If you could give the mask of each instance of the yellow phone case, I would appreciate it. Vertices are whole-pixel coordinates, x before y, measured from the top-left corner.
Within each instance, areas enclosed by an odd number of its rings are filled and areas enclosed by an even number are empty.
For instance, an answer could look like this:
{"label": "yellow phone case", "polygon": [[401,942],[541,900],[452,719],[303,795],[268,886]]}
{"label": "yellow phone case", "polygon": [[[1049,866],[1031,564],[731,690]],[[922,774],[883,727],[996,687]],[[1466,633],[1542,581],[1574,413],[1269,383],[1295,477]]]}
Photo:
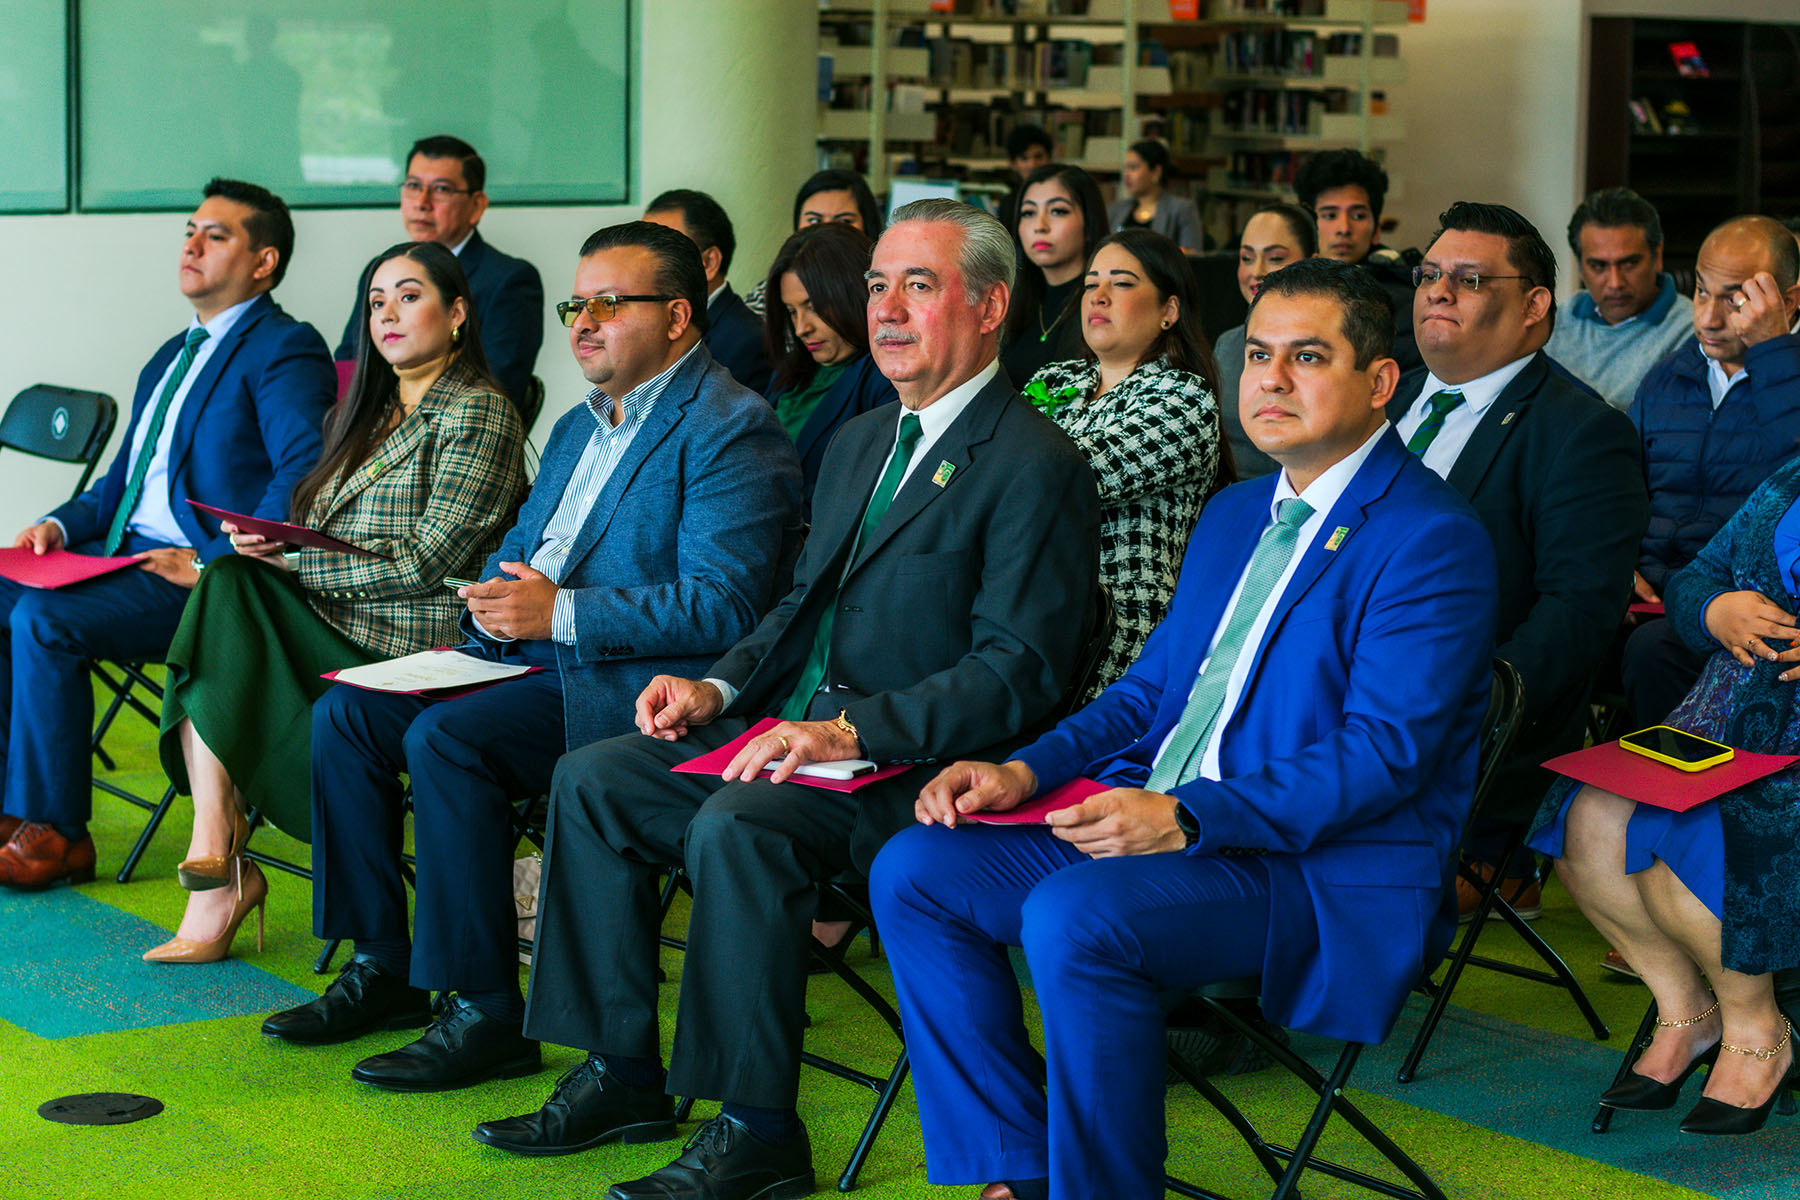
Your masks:
{"label": "yellow phone case", "polygon": [[1720,753],[1696,762],[1683,761],[1630,742],[1626,739],[1639,734],[1653,733],[1662,729],[1680,732],[1703,741],[1712,741],[1663,724],[1634,732],[1621,738],[1618,744],[1624,749],[1665,764],[1682,771],[1691,773],[1701,771],[1728,761],[1733,757],[1735,751],[1730,747],[1717,743]]}

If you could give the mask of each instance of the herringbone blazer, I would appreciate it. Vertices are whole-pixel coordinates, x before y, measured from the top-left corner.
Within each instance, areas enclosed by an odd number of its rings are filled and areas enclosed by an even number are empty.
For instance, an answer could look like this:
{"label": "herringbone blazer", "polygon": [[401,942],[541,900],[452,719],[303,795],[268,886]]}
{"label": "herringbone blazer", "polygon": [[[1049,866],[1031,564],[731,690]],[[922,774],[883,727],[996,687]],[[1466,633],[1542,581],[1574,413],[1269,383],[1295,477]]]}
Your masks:
{"label": "herringbone blazer", "polygon": [[466,605],[442,585],[446,576],[474,578],[511,523],[526,487],[522,458],[524,434],[515,406],[477,381],[459,364],[452,364],[427,392],[417,407],[360,466],[345,471],[314,499],[304,523],[350,543],[393,556],[386,560],[306,547],[299,553],[298,578],[313,609],[355,642],[377,655],[396,656],[461,640],[456,623]]}

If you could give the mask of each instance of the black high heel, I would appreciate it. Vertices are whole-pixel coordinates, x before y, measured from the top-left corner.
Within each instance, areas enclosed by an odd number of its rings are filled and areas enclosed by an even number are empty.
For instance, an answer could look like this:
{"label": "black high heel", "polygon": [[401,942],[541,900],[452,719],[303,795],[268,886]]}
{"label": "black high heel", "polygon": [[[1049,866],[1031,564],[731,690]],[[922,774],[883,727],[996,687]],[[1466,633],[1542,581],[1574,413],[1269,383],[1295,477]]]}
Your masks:
{"label": "black high heel", "polygon": [[1605,1092],[1600,1098],[1599,1104],[1616,1110],[1633,1111],[1655,1111],[1666,1110],[1674,1106],[1687,1080],[1703,1065],[1709,1066],[1717,1060],[1720,1047],[1716,1043],[1694,1059],[1673,1081],[1664,1082],[1633,1072],[1627,1078]]}
{"label": "black high heel", "polygon": [[[1704,1096],[1680,1123],[1680,1132],[1704,1135],[1741,1135],[1761,1130],[1772,1111],[1788,1117],[1797,1111],[1792,1091],[1800,1082],[1800,1061],[1795,1061],[1778,1082],[1768,1098],[1760,1105],[1747,1108],[1730,1105]],[[1792,1026],[1784,1016],[1784,1035],[1774,1047],[1745,1049],[1721,1043],[1723,1049],[1765,1060],[1775,1057],[1791,1038]]]}

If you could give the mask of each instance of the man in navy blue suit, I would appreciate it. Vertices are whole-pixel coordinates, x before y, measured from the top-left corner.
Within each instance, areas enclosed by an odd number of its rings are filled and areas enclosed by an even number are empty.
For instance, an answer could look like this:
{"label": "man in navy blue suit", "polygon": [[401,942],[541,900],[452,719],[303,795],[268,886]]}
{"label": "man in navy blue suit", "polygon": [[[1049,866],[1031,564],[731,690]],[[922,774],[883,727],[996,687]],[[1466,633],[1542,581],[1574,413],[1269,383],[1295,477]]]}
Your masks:
{"label": "man in navy blue suit", "polygon": [[[1128,673],[1092,703],[1004,763],[956,762],[920,791],[916,827],[892,840],[876,861],[870,889],[895,976],[933,1183],[990,1182],[983,1196],[1153,1198],[1163,1195],[1164,1028],[1157,994],[1235,978],[1257,978],[1269,1018],[1312,1033],[1370,1043],[1384,1038],[1409,989],[1455,928],[1450,860],[1474,791],[1478,722],[1487,702],[1495,592],[1494,552],[1470,508],[1405,449],[1383,414],[1397,382],[1391,304],[1379,283],[1347,264],[1314,258],[1271,275],[1250,309],[1240,407],[1246,432],[1285,469],[1226,490],[1206,505],[1168,614]],[[1005,810],[1085,775],[1108,788],[1031,826],[969,826],[971,815]],[[1006,945],[1023,946],[1042,1009],[1048,1084],[1024,1025]]]}
{"label": "man in navy blue suit", "polygon": [[[442,1016],[418,1041],[356,1064],[351,1078],[392,1091],[438,1091],[538,1070],[539,1046],[521,1034],[510,801],[545,793],[564,751],[632,729],[634,698],[657,674],[697,671],[748,632],[785,586],[799,534],[800,473],[795,451],[766,402],[734,381],[703,347],[695,319],[706,299],[700,254],[689,239],[660,225],[630,221],[589,237],[574,275],[574,298],[557,306],[591,393],[558,420],[519,518],[474,585],[462,587],[471,652],[539,670],[448,701],[336,687],[315,706],[313,726],[314,928],[321,938],[355,938],[357,952],[322,998],[267,1018],[264,1033],[295,1043],[331,1043],[427,1020],[427,990],[446,993]],[[409,777],[414,810],[416,914],[410,943],[401,856],[402,774]]]}
{"label": "man in navy blue suit", "polygon": [[692,239],[700,250],[706,271],[707,296],[705,342],[710,352],[741,383],[762,395],[768,392],[773,369],[765,345],[763,320],[734,292],[726,278],[736,247],[733,227],[723,208],[709,194],[689,189],[676,189],[659,194],[647,208],[643,219],[678,230]]}
{"label": "man in navy blue suit", "polygon": [[86,664],[93,658],[156,660],[166,650],[201,564],[232,549],[216,520],[191,508],[188,499],[268,518],[287,519],[291,486],[315,464],[321,451],[320,426],[336,386],[325,342],[313,328],[286,315],[268,296],[288,268],[294,229],[285,203],[260,186],[214,178],[187,224],[179,259],[178,286],[195,310],[186,331],[160,347],[138,378],[132,417],[111,467],[98,483],[19,534],[13,545],[94,555],[138,555],[143,569],[122,571],[57,591],[39,591],[0,579],[0,618],[7,632],[0,655],[0,760],[4,769],[4,815],[0,815],[0,884],[24,889],[93,878],[96,850],[85,826],[91,811],[90,737],[93,697]]}
{"label": "man in navy blue suit", "polygon": [[[458,138],[441,135],[419,139],[409,151],[406,176],[401,185],[401,213],[407,236],[414,241],[436,241],[457,255],[473,294],[482,345],[493,375],[516,405],[524,406],[543,339],[544,293],[540,275],[531,263],[502,253],[484,240],[476,227],[489,203],[485,190],[485,163],[472,146]],[[358,339],[365,334],[368,286],[374,265],[373,259],[360,275],[356,299],[334,356],[340,362],[354,361]]]}

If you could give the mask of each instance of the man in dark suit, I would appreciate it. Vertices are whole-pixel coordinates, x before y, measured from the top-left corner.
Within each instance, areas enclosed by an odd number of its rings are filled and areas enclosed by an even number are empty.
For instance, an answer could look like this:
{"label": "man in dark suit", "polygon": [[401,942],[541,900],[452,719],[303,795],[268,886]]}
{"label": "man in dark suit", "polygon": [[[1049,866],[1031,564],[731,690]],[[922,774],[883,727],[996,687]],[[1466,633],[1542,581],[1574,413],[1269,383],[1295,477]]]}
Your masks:
{"label": "man in dark suit", "polygon": [[[556,424],[530,497],[476,584],[462,587],[469,653],[539,669],[478,692],[440,701],[339,686],[315,705],[313,728],[314,921],[319,937],[356,939],[356,954],[322,998],[267,1018],[263,1032],[291,1042],[326,1044],[426,1019],[427,990],[453,991],[433,1028],[410,1046],[357,1063],[351,1078],[393,1091],[445,1090],[538,1070],[539,1048],[521,1034],[509,804],[547,791],[555,763],[566,750],[631,729],[631,702],[654,675],[700,669],[747,632],[781,593],[799,529],[800,468],[772,410],[709,357],[693,319],[705,300],[699,255],[691,241],[661,226],[632,222],[600,230],[585,243],[574,279],[574,299],[559,305],[577,362],[594,389]],[[401,857],[402,773],[409,776],[414,810],[416,912],[410,945]]]}
{"label": "man in dark suit", "polygon": [[[796,1111],[813,882],[867,866],[881,842],[908,822],[922,774],[913,770],[849,794],[784,783],[802,763],[864,757],[883,763],[927,763],[1008,745],[1047,718],[1072,682],[1098,571],[1098,500],[1091,472],[1074,444],[1018,396],[996,362],[1014,260],[1011,237],[995,219],[966,205],[930,199],[901,208],[877,245],[868,275],[872,353],[902,400],[844,424],[815,489],[812,529],[787,598],[700,680],[658,676],[636,701],[639,734],[594,744],[563,759],[554,786],[527,1029],[534,1036],[591,1051],[539,1112],[477,1127],[477,1140],[523,1154],[563,1153],[610,1140],[639,1141],[674,1136],[657,1034],[658,871],[683,864],[694,888],[668,1092],[723,1099],[724,1109],[668,1168],[610,1190],[609,1197],[747,1198],[811,1193],[811,1148]],[[765,714],[782,720],[741,747],[723,776],[670,774],[671,766],[739,738]],[[785,755],[768,781],[760,768]]]}
{"label": "man in dark suit", "polygon": [[[476,227],[487,209],[484,162],[471,145],[458,138],[440,135],[419,139],[409,151],[406,177],[400,186],[401,214],[408,238],[414,241],[436,241],[456,254],[471,287],[483,349],[494,376],[512,400],[523,408],[543,338],[544,292],[539,273],[531,263],[504,254],[484,240]],[[355,302],[334,356],[340,363],[354,360],[359,340],[366,335],[368,287],[374,266],[373,259],[360,275]]]}
{"label": "man in dark suit", "polygon": [[705,340],[709,350],[741,383],[762,395],[768,392],[773,368],[765,348],[764,323],[731,288],[726,278],[736,249],[733,228],[724,210],[709,194],[689,189],[675,189],[660,194],[649,204],[643,219],[681,231],[698,245],[706,272],[707,294]]}
{"label": "man in dark suit", "polygon": [[[1249,435],[1283,470],[1216,495],[1203,511],[1167,616],[1122,680],[1007,762],[956,762],[920,791],[915,827],[887,844],[871,877],[871,896],[893,967],[933,1184],[992,1183],[982,1196],[1149,1197],[1163,1194],[1163,1023],[1158,993],[1256,977],[1270,1018],[1316,1034],[1373,1043],[1384,1038],[1413,984],[1454,930],[1446,876],[1474,787],[1478,724],[1489,694],[1494,558],[1465,502],[1408,454],[1383,414],[1396,382],[1390,302],[1364,271],[1314,258],[1271,274],[1250,308],[1240,410]],[[1106,788],[1034,825],[963,827],[972,814],[1004,811],[1086,775]],[[1043,1061],[1028,1038],[1006,945],[1023,947],[1043,1016]]]}
{"label": "man in dark suit", "polygon": [[[1477,832],[1477,854],[1490,854],[1533,814],[1551,779],[1536,764],[1581,745],[1588,689],[1628,602],[1638,547],[1650,517],[1637,436],[1629,420],[1542,353],[1554,320],[1555,255],[1529,221],[1505,206],[1459,202],[1447,210],[1419,268],[1413,320],[1426,366],[1402,379],[1389,414],[1409,448],[1471,502],[1494,543],[1499,563],[1497,654],[1519,669],[1524,685],[1523,723]],[[1515,864],[1492,864],[1508,871],[1504,894],[1527,916],[1537,916],[1538,890],[1527,856]],[[1459,883],[1466,912],[1474,908],[1474,891]]]}
{"label": "man in dark suit", "polygon": [[63,548],[86,555],[137,555],[143,566],[54,591],[31,589],[0,578],[0,618],[8,631],[0,667],[0,755],[6,787],[0,825],[0,884],[23,888],[94,878],[95,849],[85,827],[91,811],[90,732],[93,720],[89,659],[157,660],[165,652],[202,562],[233,551],[216,520],[191,508],[188,499],[267,518],[288,519],[289,492],[321,454],[320,425],[336,389],[327,348],[316,330],[287,316],[268,296],[286,271],[293,248],[293,225],[284,202],[260,186],[214,178],[188,223],[179,258],[178,285],[195,310],[187,330],[163,344],[139,375],[131,420],[108,471],[94,486],[19,534],[14,543],[42,553]]}

